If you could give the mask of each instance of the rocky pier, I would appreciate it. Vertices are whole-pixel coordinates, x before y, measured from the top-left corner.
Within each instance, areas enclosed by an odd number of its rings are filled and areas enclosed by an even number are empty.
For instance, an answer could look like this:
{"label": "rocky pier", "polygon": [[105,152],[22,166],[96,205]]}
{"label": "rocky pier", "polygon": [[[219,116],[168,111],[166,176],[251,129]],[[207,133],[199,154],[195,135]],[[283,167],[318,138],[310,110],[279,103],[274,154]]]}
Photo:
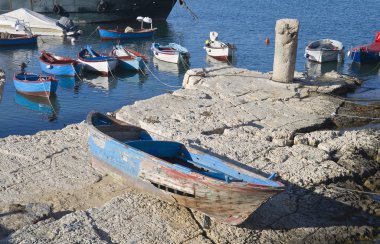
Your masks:
{"label": "rocky pier", "polygon": [[[117,118],[139,126],[177,141],[204,148],[223,157],[239,161],[264,173],[277,172],[280,181],[286,184],[286,190],[268,201],[240,226],[231,226],[213,221],[208,229],[202,226],[202,214],[178,205],[164,202],[128,187],[121,178],[113,178],[91,168],[86,142],[87,131],[85,123],[71,125],[59,131],[43,131],[31,136],[11,136],[0,139],[0,241],[14,243],[134,243],[320,243],[353,242],[357,240],[379,240],[380,208],[380,131],[363,127],[343,128],[345,115],[353,115],[353,110],[347,110],[347,103],[337,95],[354,88],[358,81],[349,77],[332,74],[318,81],[311,82],[297,72],[293,83],[279,83],[271,80],[271,74],[223,66],[190,70],[185,75],[182,89],[124,107],[113,113]],[[354,126],[360,126],[372,122],[364,120]]]}

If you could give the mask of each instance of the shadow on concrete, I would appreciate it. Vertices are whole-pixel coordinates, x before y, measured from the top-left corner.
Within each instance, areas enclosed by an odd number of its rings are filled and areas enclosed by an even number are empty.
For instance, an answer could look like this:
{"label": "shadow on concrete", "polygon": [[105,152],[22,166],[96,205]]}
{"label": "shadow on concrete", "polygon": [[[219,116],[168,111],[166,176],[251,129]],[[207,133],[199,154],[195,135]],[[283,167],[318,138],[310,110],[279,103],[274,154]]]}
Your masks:
{"label": "shadow on concrete", "polygon": [[363,211],[362,210],[348,205],[331,198],[322,195],[310,190],[305,189],[295,185],[287,184],[286,191],[275,196],[264,204],[258,209],[244,222],[239,227],[255,230],[273,229],[271,230],[287,230],[295,228],[320,228],[336,226],[361,226],[365,225],[374,226],[380,226],[380,218]]}

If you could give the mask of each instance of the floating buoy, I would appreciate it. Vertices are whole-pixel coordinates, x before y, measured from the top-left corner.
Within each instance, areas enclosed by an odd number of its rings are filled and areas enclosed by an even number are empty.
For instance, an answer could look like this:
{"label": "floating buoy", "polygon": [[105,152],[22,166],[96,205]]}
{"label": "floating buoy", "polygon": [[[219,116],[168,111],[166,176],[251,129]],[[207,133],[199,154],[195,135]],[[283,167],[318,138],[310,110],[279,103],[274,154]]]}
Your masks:
{"label": "floating buoy", "polygon": [[265,38],[265,44],[268,45],[269,45],[270,41],[270,39],[269,38]]}

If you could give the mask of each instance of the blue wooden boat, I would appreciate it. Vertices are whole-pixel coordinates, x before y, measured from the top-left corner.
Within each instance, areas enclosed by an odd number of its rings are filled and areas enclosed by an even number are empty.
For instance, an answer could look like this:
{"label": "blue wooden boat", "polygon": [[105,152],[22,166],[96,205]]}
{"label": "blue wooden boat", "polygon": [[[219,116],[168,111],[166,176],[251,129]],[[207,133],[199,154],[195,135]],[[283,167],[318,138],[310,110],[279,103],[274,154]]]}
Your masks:
{"label": "blue wooden boat", "polygon": [[78,73],[80,68],[77,61],[73,59],[66,57],[57,56],[47,52],[43,50],[39,59],[40,66],[43,71],[47,73],[55,75],[70,76],[74,76]]}
{"label": "blue wooden boat", "polygon": [[374,43],[370,44],[363,45],[352,48],[349,52],[348,55],[352,60],[354,62],[362,64],[363,63],[376,63],[380,62],[380,32],[377,32],[376,35]]}
{"label": "blue wooden boat", "polygon": [[137,71],[143,70],[145,67],[145,62],[147,59],[145,56],[137,52],[127,48],[120,45],[117,45],[111,50],[110,55],[116,57],[118,60],[119,66],[126,70]]}
{"label": "blue wooden boat", "polygon": [[2,32],[1,34],[0,32],[0,46],[19,45],[26,45],[37,44],[37,35],[29,35],[23,34],[25,35],[17,34],[11,34]]}
{"label": "blue wooden boat", "polygon": [[133,29],[135,30],[129,32],[125,32],[125,30],[121,29],[112,29],[114,30],[109,29],[105,29],[98,27],[98,32],[101,39],[102,40],[115,40],[126,39],[145,38],[149,38],[153,36],[155,31],[157,30],[157,28],[147,29]]}
{"label": "blue wooden boat", "polygon": [[92,165],[99,170],[120,176],[136,188],[170,202],[176,202],[180,204],[202,212],[219,221],[234,225],[242,223],[250,214],[271,197],[284,190],[284,185],[277,181],[272,180],[273,176],[265,177],[239,163],[221,159],[211,155],[202,150],[193,148],[174,141],[168,141],[158,135],[146,131],[141,128],[128,124],[96,112],[91,112],[87,118],[89,133],[88,143],[92,158]]}
{"label": "blue wooden boat", "polygon": [[17,91],[23,94],[37,96],[45,97],[49,97],[51,94],[56,93],[58,85],[58,80],[50,76],[39,75],[32,73],[20,73],[14,75],[13,79],[14,85]]}

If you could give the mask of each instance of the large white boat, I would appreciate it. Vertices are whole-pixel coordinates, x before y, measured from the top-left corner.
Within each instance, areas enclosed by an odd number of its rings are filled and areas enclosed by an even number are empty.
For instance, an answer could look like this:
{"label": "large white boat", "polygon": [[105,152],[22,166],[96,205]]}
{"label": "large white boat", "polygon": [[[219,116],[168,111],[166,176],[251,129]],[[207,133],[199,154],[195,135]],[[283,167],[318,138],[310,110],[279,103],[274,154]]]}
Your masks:
{"label": "large white boat", "polygon": [[71,19],[77,22],[99,22],[129,20],[134,20],[139,16],[148,16],[155,20],[165,20],[169,15],[177,0],[0,0],[0,13],[4,13],[21,8],[26,8],[40,13],[61,16],[67,16]]}

